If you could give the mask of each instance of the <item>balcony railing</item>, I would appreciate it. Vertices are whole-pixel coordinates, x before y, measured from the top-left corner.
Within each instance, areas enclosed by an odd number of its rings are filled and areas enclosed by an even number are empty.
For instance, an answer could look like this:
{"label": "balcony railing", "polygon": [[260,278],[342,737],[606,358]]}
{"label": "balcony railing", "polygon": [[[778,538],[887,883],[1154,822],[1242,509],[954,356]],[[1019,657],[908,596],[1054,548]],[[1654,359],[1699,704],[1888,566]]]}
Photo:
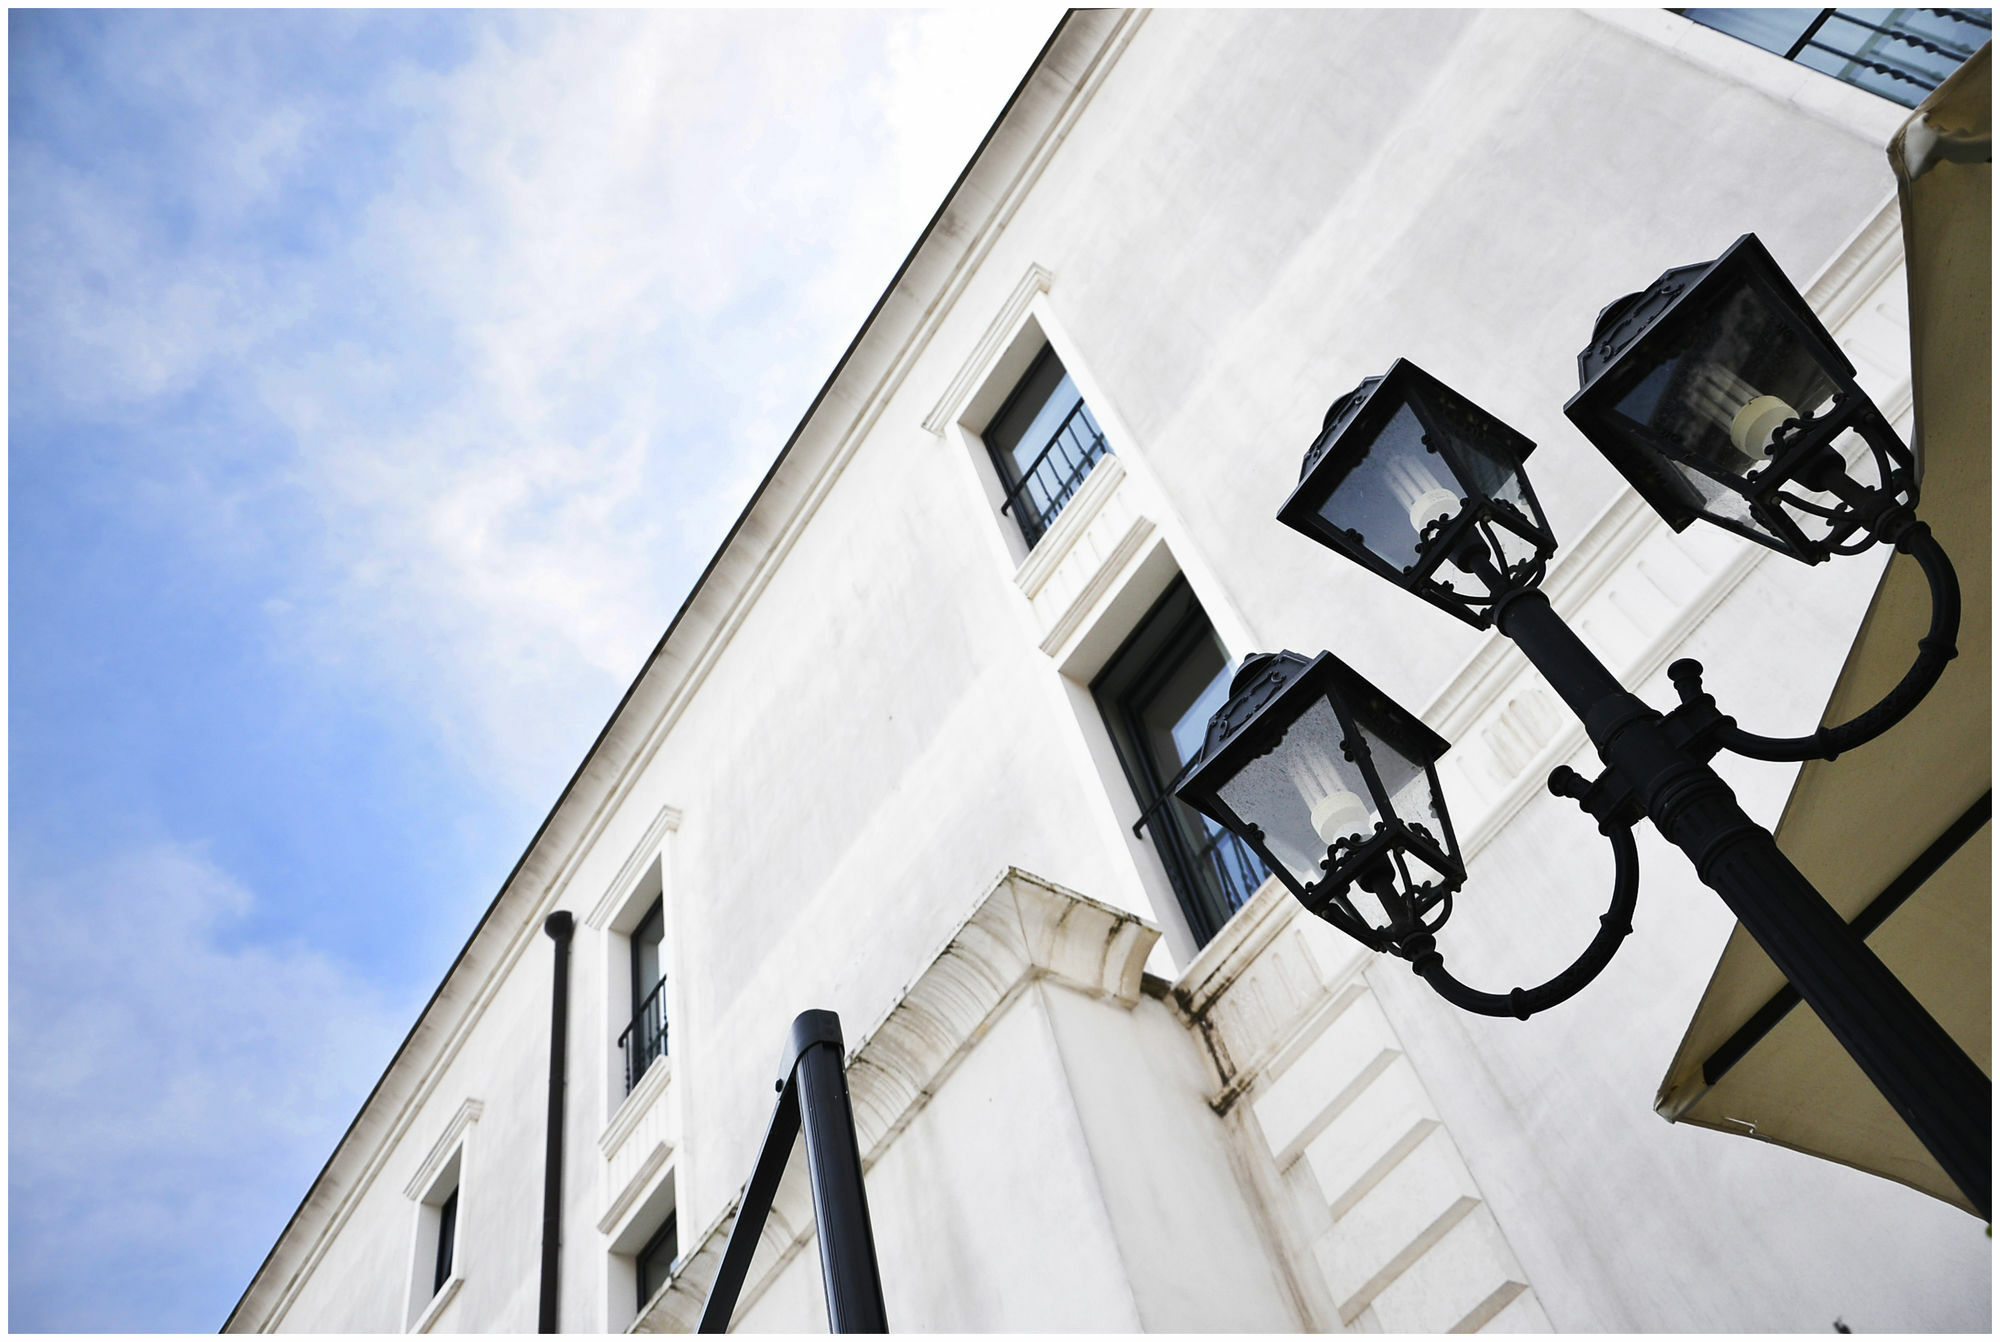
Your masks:
{"label": "balcony railing", "polygon": [[1693,21],[1737,37],[1796,62],[1906,106],[1915,106],[1991,38],[1991,10],[1939,8],[1782,10],[1689,8],[1676,11]]}
{"label": "balcony railing", "polygon": [[1107,450],[1106,440],[1081,399],[1034,460],[1022,473],[1019,482],[1008,491],[1000,512],[1013,513],[1029,547],[1034,546]]}
{"label": "balcony railing", "polygon": [[644,1075],[654,1060],[667,1054],[668,1033],[664,990],[666,983],[664,976],[643,1001],[633,1019],[620,1036],[618,1042],[624,1056],[626,1089],[628,1093]]}

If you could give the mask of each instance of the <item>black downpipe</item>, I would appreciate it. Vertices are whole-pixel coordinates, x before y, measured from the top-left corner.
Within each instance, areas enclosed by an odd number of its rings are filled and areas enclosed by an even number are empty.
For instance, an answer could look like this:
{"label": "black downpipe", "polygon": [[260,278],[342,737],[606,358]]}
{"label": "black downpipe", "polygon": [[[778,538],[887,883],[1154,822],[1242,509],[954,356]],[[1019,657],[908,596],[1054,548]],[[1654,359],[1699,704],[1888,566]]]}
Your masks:
{"label": "black downpipe", "polygon": [[538,1333],[558,1333],[558,1297],[566,1061],[569,950],[574,927],[573,914],[558,910],[545,920],[544,931],[554,942],[554,957],[545,1168],[541,1246]]}

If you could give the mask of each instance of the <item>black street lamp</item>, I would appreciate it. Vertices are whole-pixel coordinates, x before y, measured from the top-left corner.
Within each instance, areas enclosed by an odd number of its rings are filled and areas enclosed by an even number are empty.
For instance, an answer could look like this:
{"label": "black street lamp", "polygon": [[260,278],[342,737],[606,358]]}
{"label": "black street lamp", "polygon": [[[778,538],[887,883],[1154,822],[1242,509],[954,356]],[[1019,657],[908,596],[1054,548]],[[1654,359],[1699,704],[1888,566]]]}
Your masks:
{"label": "black street lamp", "polygon": [[[1445,998],[1473,1012],[1524,1017],[1570,997],[1601,970],[1629,930],[1638,866],[1630,829],[1643,815],[1681,849],[1980,1212],[1990,1218],[1991,1082],[1743,810],[1708,762],[1722,749],[1770,760],[1829,758],[1885,731],[1920,702],[1955,652],[1959,594],[1949,562],[1915,514],[1915,464],[1813,314],[1752,235],[1712,263],[1670,271],[1649,289],[1607,307],[1579,363],[1584,386],[1566,408],[1570,417],[1677,531],[1703,517],[1808,563],[1884,541],[1914,555],[1931,581],[1934,617],[1911,670],[1885,700],[1849,723],[1790,740],[1742,731],[1701,688],[1699,663],[1683,659],[1668,669],[1682,702],[1664,716],[1627,691],[1556,613],[1538,587],[1555,544],[1522,470],[1533,443],[1404,360],[1334,403],[1279,519],[1461,619],[1510,637],[1582,721],[1606,768],[1593,782],[1558,768],[1549,788],[1579,801],[1612,843],[1617,867],[1611,904],[1589,949],[1547,985],[1485,994],[1451,979],[1434,942],[1465,876],[1433,768],[1446,743],[1331,655],[1264,654],[1247,660],[1178,795],[1250,843],[1306,907],[1374,949],[1399,954]],[[1383,912],[1364,916],[1352,887],[1372,894]]]}

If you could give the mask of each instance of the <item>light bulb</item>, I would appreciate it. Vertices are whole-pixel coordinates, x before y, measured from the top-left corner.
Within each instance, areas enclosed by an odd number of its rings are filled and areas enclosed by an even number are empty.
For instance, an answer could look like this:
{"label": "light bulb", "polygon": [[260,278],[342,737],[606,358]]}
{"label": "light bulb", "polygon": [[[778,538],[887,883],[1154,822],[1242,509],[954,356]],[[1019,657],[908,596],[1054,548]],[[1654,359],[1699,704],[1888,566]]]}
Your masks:
{"label": "light bulb", "polygon": [[1330,847],[1341,838],[1364,834],[1370,831],[1370,809],[1364,799],[1348,789],[1345,778],[1331,756],[1317,749],[1294,752],[1287,760],[1287,769],[1309,811],[1311,824],[1324,843]]}
{"label": "light bulb", "polygon": [[1689,387],[1693,404],[1709,420],[1726,431],[1739,460],[1732,462],[1717,462],[1741,474],[1763,464],[1777,431],[1788,420],[1800,417],[1798,411],[1779,397],[1764,394],[1721,364],[1710,361],[1698,367]]}
{"label": "light bulb", "polygon": [[1351,791],[1341,789],[1329,793],[1311,807],[1311,824],[1320,838],[1329,848],[1343,838],[1358,837],[1370,828],[1370,811],[1364,800]]}
{"label": "light bulb", "polygon": [[1407,512],[1414,530],[1421,535],[1427,526],[1452,516],[1460,509],[1461,501],[1457,493],[1441,485],[1423,462],[1407,457],[1399,457],[1392,461],[1387,472],[1389,483]]}
{"label": "light bulb", "polygon": [[1731,420],[1730,437],[1738,451],[1750,457],[1761,457],[1767,455],[1777,431],[1786,421],[1800,417],[1797,410],[1779,397],[1762,394],[1747,402]]}

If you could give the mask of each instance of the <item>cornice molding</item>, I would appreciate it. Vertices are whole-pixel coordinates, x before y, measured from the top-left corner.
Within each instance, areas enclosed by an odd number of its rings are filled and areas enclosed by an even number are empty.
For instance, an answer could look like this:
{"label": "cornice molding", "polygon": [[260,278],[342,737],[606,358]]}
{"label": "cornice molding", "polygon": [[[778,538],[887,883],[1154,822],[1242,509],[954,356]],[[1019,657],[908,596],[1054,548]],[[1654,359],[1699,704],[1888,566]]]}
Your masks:
{"label": "cornice molding", "polygon": [[[1072,11],[919,243],[642,670],[326,1164],[224,1324],[225,1331],[274,1330],[413,1120],[511,968],[538,937],[541,920],[558,902],[756,600],[1025,197],[1144,19],[1145,11]],[[455,984],[479,985],[468,992],[452,992]]]}

